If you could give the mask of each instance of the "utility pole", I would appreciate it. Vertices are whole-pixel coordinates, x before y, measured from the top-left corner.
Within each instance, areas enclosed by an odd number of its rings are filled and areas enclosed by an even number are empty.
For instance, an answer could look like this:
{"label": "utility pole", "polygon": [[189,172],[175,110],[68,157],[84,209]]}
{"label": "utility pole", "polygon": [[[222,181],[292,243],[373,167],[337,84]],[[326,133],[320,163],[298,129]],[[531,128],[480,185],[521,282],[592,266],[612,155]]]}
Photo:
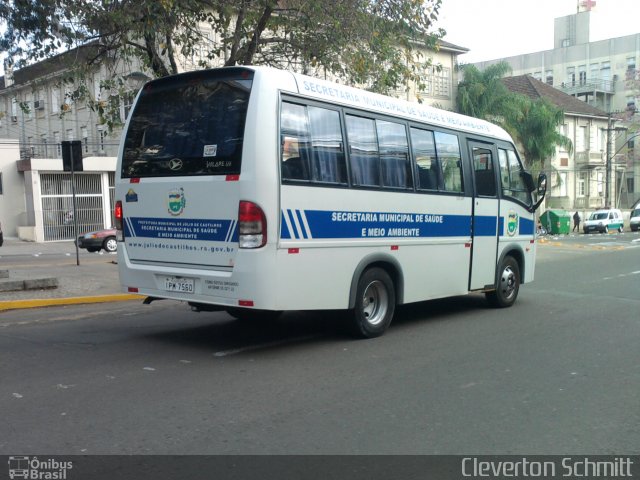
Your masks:
{"label": "utility pole", "polygon": [[611,123],[612,125],[611,113],[608,113],[607,128],[606,144],[606,148],[605,183],[605,207],[611,207],[610,203],[610,182],[611,160],[610,156],[611,148],[611,130],[612,132]]}

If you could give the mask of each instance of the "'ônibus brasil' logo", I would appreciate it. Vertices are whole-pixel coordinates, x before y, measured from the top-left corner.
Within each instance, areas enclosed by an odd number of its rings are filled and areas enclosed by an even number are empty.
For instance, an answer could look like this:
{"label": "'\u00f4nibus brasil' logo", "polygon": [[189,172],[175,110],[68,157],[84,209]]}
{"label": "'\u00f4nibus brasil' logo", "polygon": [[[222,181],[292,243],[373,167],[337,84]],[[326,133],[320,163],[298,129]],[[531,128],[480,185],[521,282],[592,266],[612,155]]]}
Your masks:
{"label": "'\u00f4nibus brasil' logo", "polygon": [[518,225],[518,215],[515,211],[510,211],[508,214],[507,227],[507,234],[510,236],[514,236],[516,233]]}
{"label": "'\u00f4nibus brasil' logo", "polygon": [[186,201],[183,188],[171,190],[168,194],[168,212],[172,215],[176,216],[180,215],[183,211],[186,205]]}

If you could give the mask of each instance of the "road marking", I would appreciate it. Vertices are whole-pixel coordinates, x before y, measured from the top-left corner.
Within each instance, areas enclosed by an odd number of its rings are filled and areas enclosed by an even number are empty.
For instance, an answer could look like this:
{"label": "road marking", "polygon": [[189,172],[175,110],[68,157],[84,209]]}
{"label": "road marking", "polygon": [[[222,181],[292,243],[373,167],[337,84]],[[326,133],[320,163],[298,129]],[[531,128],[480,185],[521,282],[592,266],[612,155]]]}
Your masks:
{"label": "road marking", "polygon": [[234,355],[250,351],[254,351],[292,343],[314,339],[319,337],[319,335],[308,335],[306,336],[294,337],[281,340],[243,347],[235,349],[225,350],[216,352],[212,355],[219,358]]}
{"label": "road marking", "polygon": [[633,272],[622,274],[620,274],[614,277],[604,277],[603,280],[610,280],[618,278],[623,278],[635,275],[639,275],[640,273],[640,271],[633,271]]}

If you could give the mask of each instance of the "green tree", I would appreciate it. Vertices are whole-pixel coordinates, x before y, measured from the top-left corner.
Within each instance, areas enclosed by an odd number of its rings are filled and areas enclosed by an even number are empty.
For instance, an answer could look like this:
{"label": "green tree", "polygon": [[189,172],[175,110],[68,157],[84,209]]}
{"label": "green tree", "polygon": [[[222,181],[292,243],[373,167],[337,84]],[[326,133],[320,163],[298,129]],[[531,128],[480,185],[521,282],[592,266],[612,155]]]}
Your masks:
{"label": "green tree", "polygon": [[555,155],[557,146],[564,146],[571,151],[572,145],[568,138],[559,133],[558,128],[564,121],[564,112],[556,107],[545,99],[534,99],[509,91],[502,81],[503,77],[511,72],[509,64],[504,62],[491,65],[482,71],[472,65],[461,66],[464,78],[459,85],[456,101],[458,112],[490,121],[501,126],[511,134],[524,157],[527,168],[536,173],[545,170],[546,160]]}
{"label": "green tree", "polygon": [[[83,69],[117,59],[121,61],[136,59],[156,77],[179,73],[181,59],[192,58],[198,52],[198,67],[245,65],[268,65],[311,72],[325,72],[343,79],[347,83],[364,85],[372,90],[384,92],[417,80],[431,61],[419,53],[426,48],[435,50],[445,31],[433,28],[442,0],[332,0],[331,5],[313,0],[91,0],[6,0],[0,4],[0,50],[7,52],[16,67],[47,58],[66,50],[89,45],[90,49],[74,67],[74,85],[82,84]],[[122,84],[122,79],[114,78],[109,86],[113,89]]]}
{"label": "green tree", "polygon": [[510,65],[505,62],[498,62],[481,71],[476,66],[468,64],[460,67],[464,79],[459,83],[456,100],[457,109],[460,113],[496,123],[506,128],[506,118],[514,115],[518,107],[518,100],[507,88],[501,80],[506,75],[512,72]]}
{"label": "green tree", "polygon": [[544,171],[546,167],[546,161],[554,156],[556,152],[556,147],[561,146],[572,152],[572,142],[558,131],[558,126],[564,123],[564,112],[545,99],[539,99],[533,100],[519,94],[519,107],[516,111],[514,116],[509,117],[508,121],[509,127],[526,160],[528,168],[534,172]]}

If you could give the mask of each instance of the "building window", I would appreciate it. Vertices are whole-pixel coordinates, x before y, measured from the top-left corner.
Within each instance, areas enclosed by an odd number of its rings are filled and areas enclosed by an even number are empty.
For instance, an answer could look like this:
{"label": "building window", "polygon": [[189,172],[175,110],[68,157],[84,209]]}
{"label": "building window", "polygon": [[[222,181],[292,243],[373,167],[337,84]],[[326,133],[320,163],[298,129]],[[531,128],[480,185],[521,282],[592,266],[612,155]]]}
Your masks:
{"label": "building window", "polygon": [[54,87],[51,91],[51,113],[59,113],[61,106],[60,90],[59,89]]}
{"label": "building window", "polygon": [[576,82],[575,73],[575,67],[568,67],[567,70],[567,85],[570,86],[575,86],[575,80]]}
{"label": "building window", "polygon": [[105,152],[105,144],[106,132],[102,126],[98,125],[97,127],[98,146],[98,150],[101,154]]}
{"label": "building window", "polygon": [[636,66],[636,62],[635,57],[628,57],[627,60],[627,70],[630,71],[635,71]]}
{"label": "building window", "polygon": [[551,70],[547,70],[545,74],[545,81],[547,84],[552,86],[553,84],[553,71]]}
{"label": "building window", "polygon": [[558,184],[559,192],[559,196],[564,197],[568,196],[567,181],[567,172],[559,172],[558,177],[559,175],[559,186]]}
{"label": "building window", "polygon": [[27,94],[25,100],[24,105],[27,111],[26,114],[26,120],[32,120],[33,118],[34,103],[33,102],[33,96],[31,93]]}
{"label": "building window", "polygon": [[450,84],[451,82],[450,69],[445,67],[440,68],[434,68],[433,85],[433,90],[434,96],[450,98],[451,93]]}
{"label": "building window", "polygon": [[581,85],[585,85],[586,83],[587,78],[586,65],[581,65],[578,67],[579,73],[579,84]]}
{"label": "building window", "polygon": [[601,66],[600,74],[600,78],[602,81],[604,89],[605,88],[610,87],[609,83],[611,79],[611,73],[610,62],[603,62]]}
{"label": "building window", "polygon": [[53,137],[56,150],[56,156],[59,157],[62,155],[61,146],[61,141],[60,132],[58,131],[54,131],[53,133]]}
{"label": "building window", "polygon": [[81,129],[81,135],[84,152],[87,153],[89,152],[88,141],[88,130],[86,126],[82,126]]}
{"label": "building window", "polygon": [[597,172],[597,191],[599,196],[604,196],[604,172]]}
{"label": "building window", "polygon": [[542,81],[542,72],[538,71],[536,72],[534,72],[533,77],[534,78],[537,80]]}
{"label": "building window", "polygon": [[585,174],[584,172],[580,172],[578,173],[577,184],[577,188],[576,195],[579,197],[584,197],[585,195]]}
{"label": "building window", "polygon": [[45,134],[41,134],[40,139],[40,147],[43,158],[47,158],[48,154],[47,145],[47,135]]}

